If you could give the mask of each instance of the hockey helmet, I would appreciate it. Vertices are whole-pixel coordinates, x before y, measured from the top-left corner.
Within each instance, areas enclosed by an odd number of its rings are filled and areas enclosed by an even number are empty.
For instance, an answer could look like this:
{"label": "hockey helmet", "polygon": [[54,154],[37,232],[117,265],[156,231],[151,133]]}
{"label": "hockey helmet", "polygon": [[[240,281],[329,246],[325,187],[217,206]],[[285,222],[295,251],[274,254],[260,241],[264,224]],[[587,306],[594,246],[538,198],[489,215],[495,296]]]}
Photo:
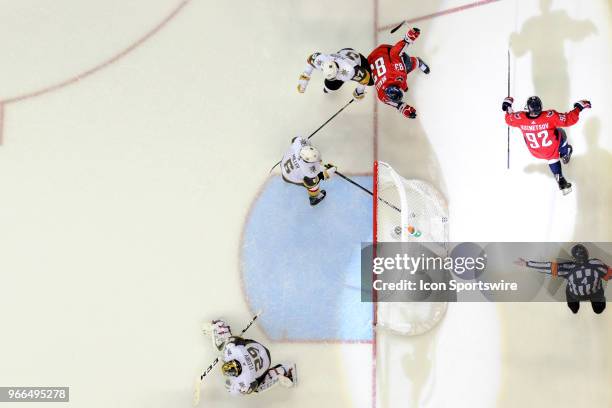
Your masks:
{"label": "hockey helmet", "polygon": [[320,162],[321,160],[321,155],[318,149],[310,145],[306,145],[301,148],[299,155],[302,160],[307,163],[313,163]]}
{"label": "hockey helmet", "polygon": [[240,375],[242,370],[241,368],[241,364],[236,360],[233,360],[226,362],[222,365],[221,369],[224,376],[229,376],[236,377]]}
{"label": "hockey helmet", "polygon": [[329,60],[331,61],[324,62],[322,66],[322,68],[325,79],[330,80],[332,80],[336,78],[338,70],[338,64],[333,60]]}
{"label": "hockey helmet", "polygon": [[527,101],[525,108],[528,112],[528,116],[532,117],[536,117],[540,115],[542,111],[542,103],[541,99],[537,96],[530,96]]}
{"label": "hockey helmet", "polygon": [[399,87],[395,86],[391,86],[386,89],[385,88],[385,93],[389,99],[394,102],[399,103],[402,101],[403,97],[403,93],[401,89]]}
{"label": "hockey helmet", "polygon": [[589,254],[587,249],[584,245],[580,244],[579,244],[572,246],[571,252],[572,256],[577,264],[581,265],[585,264],[588,260],[589,258]]}

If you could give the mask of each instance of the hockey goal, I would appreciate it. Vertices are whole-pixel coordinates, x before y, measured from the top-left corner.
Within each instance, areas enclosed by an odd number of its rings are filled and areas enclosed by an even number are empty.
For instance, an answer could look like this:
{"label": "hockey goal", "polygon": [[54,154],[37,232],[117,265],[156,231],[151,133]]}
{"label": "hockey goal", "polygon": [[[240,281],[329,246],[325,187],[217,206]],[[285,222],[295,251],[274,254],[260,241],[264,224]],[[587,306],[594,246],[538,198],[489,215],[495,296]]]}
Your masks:
{"label": "hockey goal", "polygon": [[[445,200],[441,193],[428,183],[418,180],[408,180],[399,175],[388,163],[377,161],[374,165],[374,205],[373,240],[375,244],[382,242],[411,242],[432,243],[427,246],[439,256],[446,256],[447,245],[449,238],[448,208]],[[379,302],[376,308],[376,327],[407,335],[418,335],[431,329],[443,318],[447,307],[447,303],[407,302]]]}

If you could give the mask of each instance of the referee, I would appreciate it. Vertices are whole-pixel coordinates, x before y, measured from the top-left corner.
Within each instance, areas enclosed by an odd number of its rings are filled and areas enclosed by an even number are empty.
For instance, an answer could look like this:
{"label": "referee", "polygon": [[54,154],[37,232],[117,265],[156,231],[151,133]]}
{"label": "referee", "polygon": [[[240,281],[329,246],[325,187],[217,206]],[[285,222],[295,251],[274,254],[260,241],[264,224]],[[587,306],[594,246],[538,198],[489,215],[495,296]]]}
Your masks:
{"label": "referee", "polygon": [[590,301],[594,312],[598,314],[602,313],[606,307],[606,301],[602,281],[607,280],[612,277],[612,268],[609,267],[600,260],[595,258],[589,258],[589,254],[587,249],[584,245],[578,244],[572,247],[571,252],[574,261],[560,262],[550,262],[528,261],[522,258],[517,259],[514,263],[520,266],[532,268],[549,275],[553,277],[560,277],[567,280],[566,293],[567,305],[575,315],[580,307],[580,301]]}

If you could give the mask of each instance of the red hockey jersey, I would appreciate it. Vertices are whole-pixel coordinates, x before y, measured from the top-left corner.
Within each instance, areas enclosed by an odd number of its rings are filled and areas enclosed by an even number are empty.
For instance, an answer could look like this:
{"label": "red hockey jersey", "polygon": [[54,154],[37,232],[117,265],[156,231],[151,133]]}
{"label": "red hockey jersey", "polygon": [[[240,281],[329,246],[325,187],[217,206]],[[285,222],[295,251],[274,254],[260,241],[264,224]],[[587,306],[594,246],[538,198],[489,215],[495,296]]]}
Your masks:
{"label": "red hockey jersey", "polygon": [[579,120],[579,109],[575,109],[567,113],[560,113],[554,110],[543,111],[537,118],[530,118],[525,111],[506,113],[505,117],[506,123],[510,126],[519,128],[522,131],[525,142],[529,150],[534,157],[547,160],[554,160],[559,158],[559,146],[561,142],[560,138],[555,130],[559,127],[568,127],[574,125]]}
{"label": "red hockey jersey", "polygon": [[[395,85],[405,92],[408,90],[407,77],[408,73],[401,57],[401,53],[404,47],[407,43],[402,39],[393,46],[387,44],[383,44],[374,49],[367,58],[370,65],[378,97],[384,103],[397,107],[398,104],[391,101],[386,95],[385,90],[389,87]],[[412,64],[413,69],[419,64],[415,57],[410,58],[414,60]]]}

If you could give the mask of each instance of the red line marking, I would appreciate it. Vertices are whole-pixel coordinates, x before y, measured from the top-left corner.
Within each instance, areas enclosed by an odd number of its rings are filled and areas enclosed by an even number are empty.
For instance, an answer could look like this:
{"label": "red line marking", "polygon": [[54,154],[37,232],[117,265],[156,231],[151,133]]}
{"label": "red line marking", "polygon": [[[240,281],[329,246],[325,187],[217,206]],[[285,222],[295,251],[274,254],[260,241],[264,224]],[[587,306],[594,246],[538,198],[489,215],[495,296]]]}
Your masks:
{"label": "red line marking", "polygon": [[[376,100],[373,111],[373,159],[374,163],[373,174],[373,257],[376,257],[377,231],[377,212],[378,204],[377,200],[378,188],[378,105]],[[372,353],[372,408],[376,408],[377,404],[377,337],[375,328],[377,323],[377,294],[374,290],[372,294],[373,314]],[[500,1],[501,0],[482,0],[434,13],[406,20],[407,24],[418,22],[468,10],[474,8]],[[398,23],[382,26],[378,26],[378,0],[374,0],[374,47],[378,46],[378,33],[395,27]],[[376,278],[373,273],[373,280]]]}
{"label": "red line marking", "polygon": [[317,340],[319,339],[282,339],[277,341],[273,341],[274,343],[281,344],[342,344],[372,344],[372,340],[354,340],[332,339],[327,340],[325,339]]}
{"label": "red line marking", "polygon": [[[0,105],[7,105],[13,103],[19,102],[53,92],[78,82],[100,71],[116,62],[129,54],[147,41],[162,29],[173,19],[174,19],[191,0],[183,0],[160,22],[151,29],[143,36],[117,54],[85,71],[80,73],[58,83],[53,84],[38,90],[8,98],[0,101]],[[0,137],[2,134],[2,122],[0,119]],[[2,140],[0,139],[0,146]]]}
{"label": "red line marking", "polygon": [[[478,7],[500,1],[501,0],[481,0],[483,1],[478,1],[467,4],[453,8],[430,14],[413,18],[406,20],[407,24],[413,23],[455,13],[464,11],[469,9]],[[395,23],[390,25],[386,25],[378,28],[378,31],[385,31],[395,27],[399,23]]]}
{"label": "red line marking", "polygon": [[2,146],[3,142],[3,134],[4,126],[3,128],[4,118],[4,105],[1,101],[0,103],[0,146]]}
{"label": "red line marking", "polygon": [[[372,327],[372,388],[372,407],[376,408],[377,376],[377,335],[376,331],[377,317],[377,292],[372,289],[372,305],[373,310]],[[378,161],[374,161],[373,168],[373,219],[372,223],[373,227],[373,258],[377,257],[376,256],[377,231],[378,185]],[[375,273],[372,273],[372,283],[376,278]]]}
{"label": "red line marking", "polygon": [[[378,160],[378,124],[377,120],[378,106],[378,98],[376,92],[376,87],[374,85],[374,96],[373,119],[373,161]],[[373,28],[373,49],[378,46],[378,0],[374,0],[373,23],[374,27]]]}
{"label": "red line marking", "polygon": [[[373,163],[374,161],[373,176],[373,243],[375,246],[377,239],[377,222],[376,218],[377,208],[377,190],[378,168],[377,164],[378,156],[378,100],[375,85],[374,90],[373,125]],[[372,299],[372,367],[371,378],[372,408],[376,408],[377,404],[377,335],[376,331],[377,311],[377,304],[374,296]],[[378,44],[378,37],[379,27],[378,18],[379,0],[373,0],[373,33],[374,49]]]}

